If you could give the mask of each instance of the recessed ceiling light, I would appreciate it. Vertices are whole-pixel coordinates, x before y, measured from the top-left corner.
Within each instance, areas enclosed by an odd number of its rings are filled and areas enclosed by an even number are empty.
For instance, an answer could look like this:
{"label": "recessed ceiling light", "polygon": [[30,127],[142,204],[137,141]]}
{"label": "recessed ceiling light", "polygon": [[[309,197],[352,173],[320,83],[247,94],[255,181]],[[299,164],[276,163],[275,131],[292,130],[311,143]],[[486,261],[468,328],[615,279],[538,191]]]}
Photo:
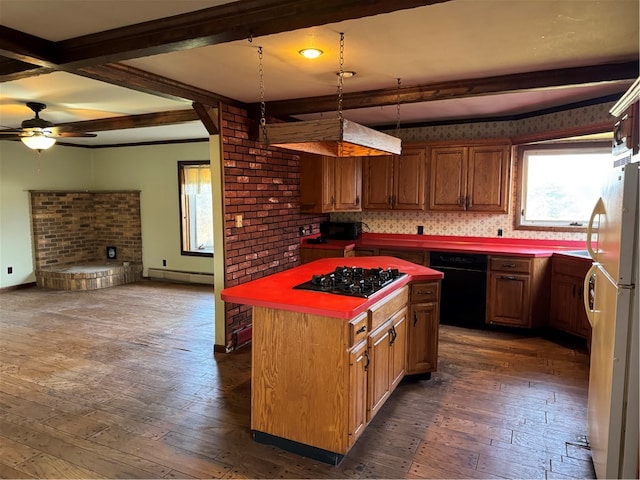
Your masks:
{"label": "recessed ceiling light", "polygon": [[355,76],[357,72],[353,71],[348,71],[344,70],[346,71],[338,72],[336,74],[337,76],[341,76],[343,78],[351,78]]}
{"label": "recessed ceiling light", "polygon": [[315,48],[307,48],[299,51],[299,54],[309,59],[313,59],[317,58],[323,54],[323,51],[319,49]]}

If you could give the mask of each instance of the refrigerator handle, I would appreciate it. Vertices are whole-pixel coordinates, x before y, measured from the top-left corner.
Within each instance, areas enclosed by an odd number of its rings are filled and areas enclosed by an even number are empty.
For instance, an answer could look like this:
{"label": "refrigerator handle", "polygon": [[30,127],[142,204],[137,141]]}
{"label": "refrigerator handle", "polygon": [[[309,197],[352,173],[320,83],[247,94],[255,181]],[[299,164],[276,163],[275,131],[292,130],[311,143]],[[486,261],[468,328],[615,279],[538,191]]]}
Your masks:
{"label": "refrigerator handle", "polygon": [[[592,295],[590,291],[590,281],[595,272],[598,267],[597,265],[593,264],[588,271],[585,277],[583,288],[583,299],[584,305],[588,320],[593,329],[594,323],[596,310],[595,309],[595,301],[592,309],[590,303],[591,297],[595,299],[595,295]],[[594,291],[596,287],[594,282]]]}
{"label": "refrigerator handle", "polygon": [[602,198],[599,198],[595,205],[588,223],[587,234],[586,246],[589,253],[592,259],[597,260],[596,256],[596,252],[593,250],[592,243],[593,226],[595,219],[596,215],[605,214],[606,212],[603,200]]}

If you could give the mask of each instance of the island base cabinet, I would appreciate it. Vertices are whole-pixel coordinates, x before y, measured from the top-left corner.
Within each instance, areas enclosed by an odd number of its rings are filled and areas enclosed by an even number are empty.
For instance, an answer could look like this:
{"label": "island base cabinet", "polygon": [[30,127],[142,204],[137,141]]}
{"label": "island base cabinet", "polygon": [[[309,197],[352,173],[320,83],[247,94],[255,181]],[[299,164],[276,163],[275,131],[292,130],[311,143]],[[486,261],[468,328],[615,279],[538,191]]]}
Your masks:
{"label": "island base cabinet", "polygon": [[440,281],[431,282],[416,282],[411,285],[410,294],[410,310],[407,322],[407,352],[406,375],[429,374],[437,370],[439,323]]}
{"label": "island base cabinet", "polygon": [[405,286],[390,294],[357,317],[349,320],[254,306],[253,313],[251,416],[251,427],[256,441],[273,445],[328,463],[339,463],[404,376],[406,363],[408,287]]}

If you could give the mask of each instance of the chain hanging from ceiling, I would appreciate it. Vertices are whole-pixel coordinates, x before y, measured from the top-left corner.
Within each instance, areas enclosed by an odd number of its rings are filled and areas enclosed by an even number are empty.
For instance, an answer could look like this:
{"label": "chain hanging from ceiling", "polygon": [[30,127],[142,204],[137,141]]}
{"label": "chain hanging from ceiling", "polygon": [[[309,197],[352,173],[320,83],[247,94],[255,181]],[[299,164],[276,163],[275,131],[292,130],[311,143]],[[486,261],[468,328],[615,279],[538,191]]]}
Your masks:
{"label": "chain hanging from ceiling", "polygon": [[[344,121],[343,108],[343,96],[344,74],[344,33],[340,31],[339,56],[338,87],[337,88],[338,97],[337,110],[338,118],[340,121],[340,139],[344,138],[344,126],[343,119]],[[338,156],[342,158],[343,152],[343,143],[341,140],[338,145]]]}
{"label": "chain hanging from ceiling", "polygon": [[396,123],[395,136],[399,138],[400,138],[399,129],[400,131],[400,97],[401,83],[401,79],[397,77],[397,86],[396,107]]}
{"label": "chain hanging from ceiling", "polygon": [[[264,81],[263,52],[263,47],[259,45],[257,49],[259,64],[258,72],[259,74],[259,88],[260,108],[260,112],[259,127],[262,132],[261,136],[265,139],[264,143],[268,144],[267,134],[266,127],[266,114],[265,91]],[[248,39],[249,43],[253,43],[253,38],[251,34]]]}

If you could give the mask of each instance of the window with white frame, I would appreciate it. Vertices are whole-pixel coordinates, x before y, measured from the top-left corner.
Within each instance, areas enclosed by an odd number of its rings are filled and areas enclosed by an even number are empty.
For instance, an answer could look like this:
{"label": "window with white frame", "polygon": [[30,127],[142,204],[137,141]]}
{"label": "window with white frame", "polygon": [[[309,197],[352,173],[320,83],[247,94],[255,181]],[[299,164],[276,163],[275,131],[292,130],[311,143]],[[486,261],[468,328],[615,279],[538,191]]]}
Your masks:
{"label": "window with white frame", "polygon": [[211,170],[209,161],[179,161],[178,165],[181,225],[181,251],[182,255],[213,256],[213,224]]}
{"label": "window with white frame", "polygon": [[535,227],[573,229],[586,228],[593,208],[600,195],[600,190],[604,179],[612,166],[612,156],[610,143],[594,142],[590,143],[541,144],[519,147],[519,165],[521,172],[521,180],[519,228]]}

